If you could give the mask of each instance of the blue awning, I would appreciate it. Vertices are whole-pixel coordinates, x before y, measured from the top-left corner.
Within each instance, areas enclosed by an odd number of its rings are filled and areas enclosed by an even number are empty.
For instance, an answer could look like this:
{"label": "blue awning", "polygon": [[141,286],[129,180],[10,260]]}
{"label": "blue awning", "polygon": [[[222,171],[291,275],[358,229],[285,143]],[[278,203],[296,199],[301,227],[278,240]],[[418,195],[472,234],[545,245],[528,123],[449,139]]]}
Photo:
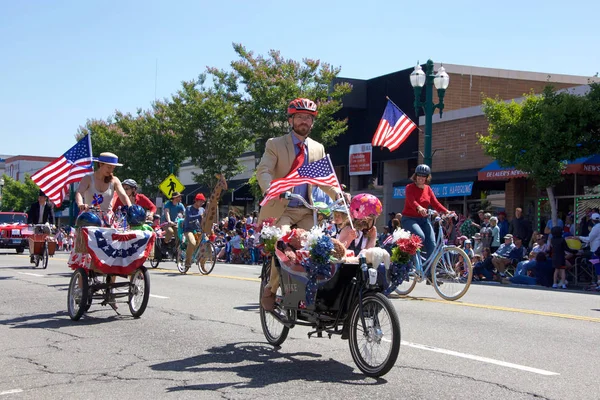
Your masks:
{"label": "blue awning", "polygon": [[[470,196],[472,192],[474,182],[454,182],[456,183],[434,184],[430,185],[436,197],[439,198],[461,196]],[[394,187],[393,198],[396,199],[400,199],[405,198],[405,190],[406,186],[402,186],[398,187]]]}

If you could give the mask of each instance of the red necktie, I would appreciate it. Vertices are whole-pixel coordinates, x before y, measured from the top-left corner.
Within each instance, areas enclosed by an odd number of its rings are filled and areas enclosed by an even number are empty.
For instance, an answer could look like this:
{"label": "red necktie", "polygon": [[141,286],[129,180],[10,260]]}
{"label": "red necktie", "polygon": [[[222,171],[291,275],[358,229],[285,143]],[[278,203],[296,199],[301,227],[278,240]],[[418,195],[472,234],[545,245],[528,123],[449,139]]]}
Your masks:
{"label": "red necktie", "polygon": [[298,154],[296,155],[289,173],[293,172],[297,169],[304,164],[305,157],[305,153],[304,150],[305,146],[303,142],[300,142],[296,145],[298,146],[300,150]]}

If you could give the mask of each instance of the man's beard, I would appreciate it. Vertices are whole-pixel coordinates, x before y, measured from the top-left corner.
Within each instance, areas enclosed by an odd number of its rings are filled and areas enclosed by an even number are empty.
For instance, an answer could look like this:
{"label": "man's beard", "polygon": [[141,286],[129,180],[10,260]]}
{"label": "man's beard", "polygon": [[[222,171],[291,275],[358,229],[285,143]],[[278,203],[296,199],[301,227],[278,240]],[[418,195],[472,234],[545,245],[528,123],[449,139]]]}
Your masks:
{"label": "man's beard", "polygon": [[112,180],[114,176],[111,172],[109,175],[104,177],[104,182],[106,183],[110,183]]}
{"label": "man's beard", "polygon": [[298,126],[294,125],[293,129],[296,134],[302,137],[307,137],[311,131],[312,127],[308,124],[302,123],[303,124],[298,124]]}

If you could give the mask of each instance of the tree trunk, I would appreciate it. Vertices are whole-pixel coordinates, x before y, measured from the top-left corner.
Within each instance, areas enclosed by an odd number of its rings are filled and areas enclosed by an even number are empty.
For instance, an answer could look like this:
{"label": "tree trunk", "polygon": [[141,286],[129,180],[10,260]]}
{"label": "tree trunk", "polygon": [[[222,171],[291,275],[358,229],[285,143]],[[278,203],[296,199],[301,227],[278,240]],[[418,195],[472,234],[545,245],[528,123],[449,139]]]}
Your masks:
{"label": "tree trunk", "polygon": [[548,198],[551,208],[551,213],[552,225],[553,227],[558,226],[557,221],[558,220],[557,215],[557,207],[554,194],[553,191],[553,187],[547,187],[546,190],[547,190]]}

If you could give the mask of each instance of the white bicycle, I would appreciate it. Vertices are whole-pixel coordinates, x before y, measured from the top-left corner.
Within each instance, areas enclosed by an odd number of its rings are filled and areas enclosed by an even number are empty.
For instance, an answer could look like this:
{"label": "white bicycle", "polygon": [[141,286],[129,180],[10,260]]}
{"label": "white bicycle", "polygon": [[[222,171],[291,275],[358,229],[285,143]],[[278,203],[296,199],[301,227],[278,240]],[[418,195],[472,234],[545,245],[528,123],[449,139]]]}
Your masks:
{"label": "white bicycle", "polygon": [[[473,274],[473,270],[471,260],[461,248],[454,246],[449,246],[444,244],[444,237],[442,225],[448,216],[441,217],[437,216],[433,218],[434,212],[429,209],[429,215],[439,226],[434,250],[430,256],[426,259],[418,253],[412,258],[412,266],[408,273],[408,279],[403,282],[396,288],[395,292],[402,296],[406,296],[413,290],[417,283],[429,279],[435,290],[439,296],[446,300],[453,301],[459,299],[465,295],[470,286]],[[428,272],[432,269],[430,278]]]}

